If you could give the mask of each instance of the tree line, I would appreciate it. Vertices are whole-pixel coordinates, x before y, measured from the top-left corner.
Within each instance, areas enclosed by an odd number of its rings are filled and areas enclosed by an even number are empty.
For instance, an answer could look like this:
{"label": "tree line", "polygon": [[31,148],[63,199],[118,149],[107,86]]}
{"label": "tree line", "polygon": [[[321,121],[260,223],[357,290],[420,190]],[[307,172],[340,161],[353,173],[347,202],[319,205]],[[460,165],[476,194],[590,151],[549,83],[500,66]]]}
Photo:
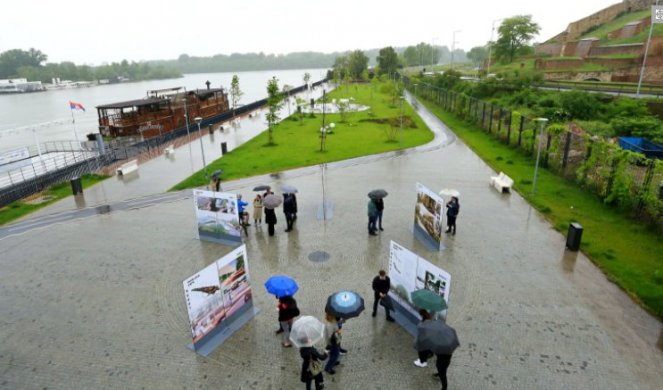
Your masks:
{"label": "tree line", "polygon": [[28,50],[14,49],[0,53],[0,79],[15,78],[25,78],[31,81],[41,81],[49,84],[55,77],[61,80],[82,81],[93,81],[103,80],[116,81],[121,79],[136,80],[143,80],[173,78],[182,76],[181,71],[174,67],[144,63],[123,61],[100,66],[78,65],[68,61],[57,63],[46,63],[48,56],[40,51],[33,48]]}

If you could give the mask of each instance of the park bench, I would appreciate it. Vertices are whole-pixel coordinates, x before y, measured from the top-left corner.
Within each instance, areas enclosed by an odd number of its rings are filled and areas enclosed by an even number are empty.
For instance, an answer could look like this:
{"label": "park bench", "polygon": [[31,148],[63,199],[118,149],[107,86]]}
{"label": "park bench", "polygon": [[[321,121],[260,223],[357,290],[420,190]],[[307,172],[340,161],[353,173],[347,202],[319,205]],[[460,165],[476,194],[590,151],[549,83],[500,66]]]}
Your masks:
{"label": "park bench", "polygon": [[498,176],[491,176],[491,185],[495,187],[500,193],[505,192],[509,192],[513,184],[513,180],[501,171]]}
{"label": "park bench", "polygon": [[168,156],[174,154],[174,145],[170,144],[172,145],[170,145],[164,149],[165,154]]}
{"label": "park bench", "polygon": [[137,160],[134,159],[127,162],[121,165],[117,168],[117,172],[119,175],[123,175],[123,176],[127,174],[138,170],[138,167]]}

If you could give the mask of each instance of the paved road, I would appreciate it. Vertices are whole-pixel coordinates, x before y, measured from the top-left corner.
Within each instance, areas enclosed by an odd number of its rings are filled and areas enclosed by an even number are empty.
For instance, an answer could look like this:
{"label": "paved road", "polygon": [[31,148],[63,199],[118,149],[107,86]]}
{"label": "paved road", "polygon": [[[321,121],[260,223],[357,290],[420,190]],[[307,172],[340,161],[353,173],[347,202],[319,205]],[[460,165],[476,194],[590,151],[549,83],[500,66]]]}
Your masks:
{"label": "paved road", "polygon": [[[322,317],[326,296],[341,288],[352,288],[371,302],[370,280],[380,268],[387,268],[389,241],[393,239],[452,274],[448,322],[457,329],[461,342],[450,367],[450,389],[658,389],[663,381],[662,324],[643,311],[601,274],[582,254],[564,251],[564,238],[516,193],[503,196],[487,185],[491,170],[459,140],[455,140],[434,117],[425,116],[441,134],[434,144],[413,151],[285,172],[223,184],[226,188],[250,197],[257,181],[278,188],[286,182],[300,188],[298,220],[293,231],[286,234],[280,212],[276,237],[267,237],[265,226],[251,226],[246,242],[254,302],[263,311],[206,359],[185,348],[191,340],[181,282],[233,248],[196,240],[192,200],[185,193],[162,194],[177,178],[162,174],[163,159],[142,165],[139,178],[130,187],[118,179],[105,182],[106,198],[93,196],[96,190],[86,190],[86,212],[78,210],[74,200],[66,200],[42,212],[37,219],[8,227],[23,229],[0,238],[0,387],[10,389],[181,389],[185,388],[272,389],[304,388],[299,381],[300,360],[295,350],[282,348],[274,332],[276,325],[275,301],[261,286],[271,274],[287,273],[301,284],[297,297],[302,313]],[[396,324],[386,322],[382,313],[375,319],[366,313],[346,323],[343,345],[349,350],[335,376],[325,376],[328,389],[439,389],[431,367],[422,370],[411,363],[416,357],[411,336]],[[435,190],[445,187],[458,188],[462,194],[457,236],[444,237],[445,251],[431,252],[411,235],[417,181]],[[384,232],[373,238],[366,233],[366,192],[377,187],[387,188]],[[322,203],[333,204],[333,217],[319,220],[317,211]],[[325,262],[310,261],[320,251],[330,255]],[[96,212],[102,205],[110,205],[110,212]]]}

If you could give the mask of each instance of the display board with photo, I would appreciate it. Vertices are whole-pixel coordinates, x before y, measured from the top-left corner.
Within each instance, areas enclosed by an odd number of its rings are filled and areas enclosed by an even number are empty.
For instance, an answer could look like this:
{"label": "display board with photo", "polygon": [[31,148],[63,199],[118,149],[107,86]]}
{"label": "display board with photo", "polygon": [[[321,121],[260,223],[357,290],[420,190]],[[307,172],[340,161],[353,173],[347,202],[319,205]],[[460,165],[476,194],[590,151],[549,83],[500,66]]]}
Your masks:
{"label": "display board with photo", "polygon": [[439,249],[441,245],[443,222],[444,201],[441,197],[420,183],[416,183],[416,187],[417,197],[415,206],[414,223],[415,234],[420,236],[435,248]]}
{"label": "display board with photo", "polygon": [[187,279],[183,283],[193,342],[195,345],[220,327],[233,320],[234,316],[246,305],[251,303],[252,297],[246,252],[246,246],[242,245]]}
{"label": "display board with photo", "polygon": [[197,225],[199,239],[211,241],[224,244],[242,243],[241,236],[238,208],[236,195],[229,193],[217,192],[202,190],[193,190]]}
{"label": "display board with photo", "polygon": [[414,316],[418,317],[418,309],[412,304],[411,297],[411,293],[424,288],[430,290],[443,297],[448,304],[449,298],[451,278],[449,273],[395,242],[391,240],[390,244],[389,275],[391,282],[390,296],[394,300]]}

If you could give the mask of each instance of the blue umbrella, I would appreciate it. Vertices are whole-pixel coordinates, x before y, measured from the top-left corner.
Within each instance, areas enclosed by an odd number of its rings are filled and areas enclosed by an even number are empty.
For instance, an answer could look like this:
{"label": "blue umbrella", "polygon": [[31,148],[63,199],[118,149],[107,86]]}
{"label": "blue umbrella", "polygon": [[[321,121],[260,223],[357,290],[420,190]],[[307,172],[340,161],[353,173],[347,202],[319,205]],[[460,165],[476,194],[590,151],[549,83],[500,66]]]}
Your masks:
{"label": "blue umbrella", "polygon": [[285,275],[274,275],[267,280],[264,285],[269,293],[274,295],[277,297],[291,296],[295,294],[298,290],[298,286],[295,280]]}
{"label": "blue umbrella", "polygon": [[325,309],[326,312],[336,317],[347,318],[357,317],[364,309],[364,299],[358,294],[352,291],[339,291],[329,296],[327,302]]}

